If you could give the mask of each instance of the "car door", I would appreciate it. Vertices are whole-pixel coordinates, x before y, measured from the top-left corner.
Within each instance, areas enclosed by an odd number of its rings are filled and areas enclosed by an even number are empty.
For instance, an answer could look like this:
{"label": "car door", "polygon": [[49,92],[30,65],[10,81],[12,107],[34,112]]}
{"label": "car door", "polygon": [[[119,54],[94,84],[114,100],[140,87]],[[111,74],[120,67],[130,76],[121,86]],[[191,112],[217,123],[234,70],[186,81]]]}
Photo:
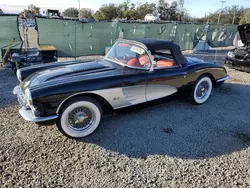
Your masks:
{"label": "car door", "polygon": [[173,94],[177,92],[179,88],[185,85],[186,80],[186,76],[187,74],[184,67],[176,66],[172,67],[166,68],[156,68],[151,72],[148,73],[148,78],[146,92],[146,100],[149,101],[165,97]]}

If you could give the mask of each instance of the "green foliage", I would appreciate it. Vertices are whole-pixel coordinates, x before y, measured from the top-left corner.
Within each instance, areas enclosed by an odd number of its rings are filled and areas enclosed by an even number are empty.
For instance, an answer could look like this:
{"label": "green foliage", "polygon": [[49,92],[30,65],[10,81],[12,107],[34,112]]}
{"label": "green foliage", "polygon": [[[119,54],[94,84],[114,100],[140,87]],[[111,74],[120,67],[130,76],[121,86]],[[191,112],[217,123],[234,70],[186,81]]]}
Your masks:
{"label": "green foliage", "polygon": [[127,0],[122,3],[117,5],[113,3],[109,4],[105,4],[101,6],[99,10],[96,12],[94,16],[95,20],[99,21],[102,20],[110,20],[114,19],[119,18],[130,20],[136,20],[138,19],[143,20],[146,15],[147,14],[151,13],[156,14],[156,5],[153,3],[145,3],[140,5],[136,7],[136,5],[132,3],[130,3],[130,0]]}
{"label": "green foliage", "polygon": [[146,15],[149,14],[155,14],[156,12],[156,4],[154,3],[145,3],[137,7],[136,11],[136,15],[137,15],[136,19],[140,19],[143,20]]}
{"label": "green foliage", "polygon": [[245,10],[240,20],[240,24],[243,24],[250,23],[250,9],[246,9],[248,10]]}
{"label": "green foliage", "polygon": [[[171,5],[166,2],[163,0],[159,0],[158,4],[159,4],[158,8],[157,8],[159,15],[159,16],[161,20],[178,21],[183,21],[185,17],[185,13],[180,10],[177,1],[173,1],[171,4]],[[187,13],[186,16],[187,17],[188,17]]]}
{"label": "green foliage", "polygon": [[35,6],[36,5],[30,4],[28,7],[28,9],[24,9],[24,11],[26,18],[30,19],[34,19],[35,15],[39,15],[40,13],[40,8]]}
{"label": "green foliage", "polygon": [[84,8],[83,7],[80,11],[80,18],[90,19],[94,19],[93,15],[94,13],[94,11],[90,9]]}
{"label": "green foliage", "polygon": [[68,17],[78,17],[79,12],[77,8],[75,8],[71,7],[73,8],[68,8],[63,11],[63,16]]}
{"label": "green foliage", "polygon": [[128,20],[135,20],[137,15],[136,14],[136,10],[135,5],[134,3],[130,3],[130,0],[127,0],[125,1],[119,5],[118,6],[119,10],[119,14],[118,17],[120,18],[124,18]]}
{"label": "green foliage", "polygon": [[107,20],[107,18],[103,15],[101,11],[96,11],[96,13],[94,15],[94,19],[97,21]]}
{"label": "green foliage", "polygon": [[221,24],[232,24],[234,18],[234,24],[239,24],[242,15],[245,9],[243,6],[234,5],[230,7],[229,6],[225,7],[221,10],[221,9],[216,10],[214,13],[210,13],[207,17],[197,18],[193,18],[192,22],[193,21],[202,22],[207,22],[211,24],[217,24],[220,12],[221,12],[220,23]]}
{"label": "green foliage", "polygon": [[100,7],[99,10],[102,14],[103,15],[103,19],[107,20],[111,20],[117,18],[119,14],[119,9],[117,5],[113,3],[109,3],[111,4],[105,4]]}

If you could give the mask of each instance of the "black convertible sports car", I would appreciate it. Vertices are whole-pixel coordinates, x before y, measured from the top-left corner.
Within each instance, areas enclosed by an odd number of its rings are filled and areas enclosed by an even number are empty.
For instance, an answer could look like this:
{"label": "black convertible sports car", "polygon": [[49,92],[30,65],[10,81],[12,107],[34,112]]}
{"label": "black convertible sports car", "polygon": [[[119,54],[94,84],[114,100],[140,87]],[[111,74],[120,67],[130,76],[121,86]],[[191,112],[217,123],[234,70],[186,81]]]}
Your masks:
{"label": "black convertible sports car", "polygon": [[213,86],[218,86],[225,82],[229,77],[224,67],[214,63],[210,63],[197,59],[189,57],[184,57],[179,46],[174,43],[167,41],[151,39],[139,39],[127,40],[123,39],[117,41],[103,59],[91,61],[75,61],[60,63],[54,63],[23,68],[17,71],[17,76],[21,84],[15,87],[13,93],[17,95],[19,102],[22,106],[19,112],[25,120],[36,122],[45,122],[49,120],[56,120],[56,124],[59,130],[66,136],[76,138],[84,137],[94,132],[100,123],[103,112],[106,112],[107,107],[114,109],[118,109],[150,101],[168,96],[182,90],[190,92],[190,101],[194,104],[201,104],[207,101],[211,93]]}
{"label": "black convertible sports car", "polygon": [[250,41],[250,24],[246,24],[238,26],[238,30],[240,35],[241,40],[244,45],[243,47],[236,48],[228,52],[228,53],[225,60],[225,65],[231,68],[244,71],[246,72],[250,72],[250,45],[249,47]]}

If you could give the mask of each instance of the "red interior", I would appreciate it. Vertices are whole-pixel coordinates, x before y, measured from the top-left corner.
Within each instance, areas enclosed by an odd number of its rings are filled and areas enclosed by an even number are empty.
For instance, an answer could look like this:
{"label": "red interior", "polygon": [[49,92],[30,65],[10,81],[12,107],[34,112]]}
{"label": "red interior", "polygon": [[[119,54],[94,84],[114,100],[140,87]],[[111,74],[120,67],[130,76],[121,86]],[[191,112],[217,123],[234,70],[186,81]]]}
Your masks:
{"label": "red interior", "polygon": [[137,58],[131,58],[127,63],[127,65],[132,66],[139,67],[143,67],[143,64],[142,66]]}
{"label": "red interior", "polygon": [[158,61],[157,62],[157,67],[169,67],[174,66],[174,62],[169,60],[160,60]]}
{"label": "red interior", "polygon": [[[136,58],[131,58],[127,63],[127,65],[132,66],[138,67],[142,67],[144,66],[139,63],[142,62],[147,62],[145,63],[149,62],[149,57],[147,56],[143,56],[138,59]],[[174,62],[170,60],[160,60],[158,61],[157,62],[157,67],[169,67],[174,66]]]}

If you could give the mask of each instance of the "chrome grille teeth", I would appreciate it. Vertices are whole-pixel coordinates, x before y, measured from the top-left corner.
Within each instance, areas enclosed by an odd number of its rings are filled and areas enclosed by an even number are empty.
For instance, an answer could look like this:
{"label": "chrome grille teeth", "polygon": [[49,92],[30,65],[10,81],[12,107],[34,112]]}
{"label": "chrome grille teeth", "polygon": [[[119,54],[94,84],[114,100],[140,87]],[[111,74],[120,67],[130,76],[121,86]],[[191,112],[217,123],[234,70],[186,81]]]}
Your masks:
{"label": "chrome grille teeth", "polygon": [[26,102],[24,97],[22,93],[20,91],[17,95],[18,100],[19,104],[21,107],[26,106]]}

